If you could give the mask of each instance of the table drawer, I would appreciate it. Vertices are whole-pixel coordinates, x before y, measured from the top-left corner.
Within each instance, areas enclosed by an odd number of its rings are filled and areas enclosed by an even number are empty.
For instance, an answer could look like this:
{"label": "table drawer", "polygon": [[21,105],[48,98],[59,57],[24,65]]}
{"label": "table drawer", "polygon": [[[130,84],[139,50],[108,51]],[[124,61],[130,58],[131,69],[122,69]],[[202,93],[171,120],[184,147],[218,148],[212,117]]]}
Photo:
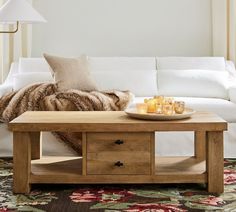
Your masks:
{"label": "table drawer", "polygon": [[150,159],[151,157],[150,152],[146,151],[139,151],[135,152],[123,151],[116,152],[110,151],[102,151],[104,152],[92,153],[88,153],[87,156],[87,174],[94,175],[94,174],[101,175],[99,174],[108,175],[123,175],[132,174],[149,175],[151,167],[150,166]]}
{"label": "table drawer", "polygon": [[95,153],[103,151],[150,151],[150,147],[151,135],[150,133],[88,133],[87,136],[87,153]]}
{"label": "table drawer", "polygon": [[151,146],[151,133],[87,133],[87,174],[105,174],[103,175],[112,174],[139,174],[141,175],[150,174]]}

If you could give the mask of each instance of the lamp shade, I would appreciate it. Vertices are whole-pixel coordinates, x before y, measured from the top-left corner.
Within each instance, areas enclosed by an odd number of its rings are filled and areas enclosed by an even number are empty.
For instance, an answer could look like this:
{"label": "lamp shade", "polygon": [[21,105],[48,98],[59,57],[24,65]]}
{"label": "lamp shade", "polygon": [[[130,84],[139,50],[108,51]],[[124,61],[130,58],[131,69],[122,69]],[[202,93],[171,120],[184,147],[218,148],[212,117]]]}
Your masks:
{"label": "lamp shade", "polygon": [[29,23],[46,22],[46,21],[30,4],[30,3],[25,0],[8,0],[0,9],[0,22],[3,23],[14,23],[18,21],[20,23]]}

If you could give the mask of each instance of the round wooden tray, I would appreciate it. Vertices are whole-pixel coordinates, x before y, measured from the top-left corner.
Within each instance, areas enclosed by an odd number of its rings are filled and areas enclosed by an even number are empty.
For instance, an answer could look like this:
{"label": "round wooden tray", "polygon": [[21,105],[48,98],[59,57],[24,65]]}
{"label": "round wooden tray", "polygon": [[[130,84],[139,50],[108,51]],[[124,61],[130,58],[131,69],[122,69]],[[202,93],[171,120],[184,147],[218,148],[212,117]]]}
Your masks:
{"label": "round wooden tray", "polygon": [[163,115],[165,114],[148,113],[142,114],[141,114],[137,112],[136,108],[129,108],[125,110],[126,114],[131,117],[139,119],[152,120],[177,120],[189,118],[193,115],[196,111],[190,108],[185,108],[185,110],[183,114]]}

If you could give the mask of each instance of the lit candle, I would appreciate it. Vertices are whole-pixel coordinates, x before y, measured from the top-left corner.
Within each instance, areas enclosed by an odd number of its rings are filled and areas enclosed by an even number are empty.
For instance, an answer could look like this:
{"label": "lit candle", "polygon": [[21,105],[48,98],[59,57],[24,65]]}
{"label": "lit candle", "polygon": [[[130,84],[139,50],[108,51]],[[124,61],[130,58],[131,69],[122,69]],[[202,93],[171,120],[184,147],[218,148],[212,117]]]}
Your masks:
{"label": "lit candle", "polygon": [[156,106],[156,113],[158,114],[162,114],[163,113],[162,104],[161,103],[157,103]]}
{"label": "lit candle", "polygon": [[156,101],[152,100],[149,100],[147,104],[148,106],[147,112],[150,113],[155,113],[156,111]]}
{"label": "lit candle", "polygon": [[173,109],[173,105],[171,104],[164,104],[163,107],[163,114],[168,115],[173,115],[174,110]]}
{"label": "lit candle", "polygon": [[137,105],[136,103],[136,108],[138,113],[143,114],[147,113],[148,107],[149,106],[145,103],[138,103]]}

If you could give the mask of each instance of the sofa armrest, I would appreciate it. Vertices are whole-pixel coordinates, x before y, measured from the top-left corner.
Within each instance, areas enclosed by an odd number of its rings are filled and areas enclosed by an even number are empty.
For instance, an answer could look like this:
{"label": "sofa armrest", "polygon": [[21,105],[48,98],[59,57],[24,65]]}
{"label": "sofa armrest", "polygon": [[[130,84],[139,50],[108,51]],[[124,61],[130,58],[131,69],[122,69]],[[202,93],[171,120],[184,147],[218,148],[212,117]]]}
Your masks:
{"label": "sofa armrest", "polygon": [[236,86],[231,86],[229,89],[229,97],[230,101],[236,104]]}
{"label": "sofa armrest", "polygon": [[1,97],[6,94],[13,91],[13,86],[10,84],[4,84],[0,85],[0,97]]}
{"label": "sofa armrest", "polygon": [[234,63],[231,61],[226,61],[226,69],[232,76],[236,76],[236,72]]}

